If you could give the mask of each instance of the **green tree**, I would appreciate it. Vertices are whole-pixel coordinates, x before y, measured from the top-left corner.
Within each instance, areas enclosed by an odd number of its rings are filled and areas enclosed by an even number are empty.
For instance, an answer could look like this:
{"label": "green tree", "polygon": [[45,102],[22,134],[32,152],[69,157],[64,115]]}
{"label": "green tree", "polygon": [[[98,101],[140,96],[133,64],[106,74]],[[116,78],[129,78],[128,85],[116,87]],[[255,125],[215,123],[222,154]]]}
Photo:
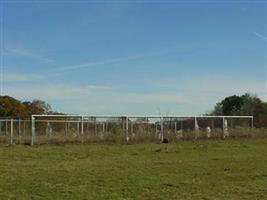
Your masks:
{"label": "green tree", "polygon": [[218,102],[215,106],[213,112],[212,110],[212,114],[219,115],[250,115],[254,116],[254,121],[256,126],[267,126],[267,103],[262,102],[262,100],[256,96],[248,93],[245,94],[240,96],[235,95],[227,97],[220,102]]}
{"label": "green tree", "polygon": [[214,115],[223,115],[223,111],[222,104],[220,101],[218,104],[217,102],[214,108],[214,109],[211,114]]}
{"label": "green tree", "polygon": [[236,95],[234,95],[232,96],[227,97],[221,102],[222,106],[222,111],[223,115],[236,115],[240,114],[240,112],[244,102],[243,103],[243,98]]}
{"label": "green tree", "polygon": [[241,114],[246,115],[252,115],[257,116],[255,115],[263,114],[264,112],[264,103],[258,97],[254,95],[249,95],[251,94],[247,93],[241,96],[243,104],[242,103]]}

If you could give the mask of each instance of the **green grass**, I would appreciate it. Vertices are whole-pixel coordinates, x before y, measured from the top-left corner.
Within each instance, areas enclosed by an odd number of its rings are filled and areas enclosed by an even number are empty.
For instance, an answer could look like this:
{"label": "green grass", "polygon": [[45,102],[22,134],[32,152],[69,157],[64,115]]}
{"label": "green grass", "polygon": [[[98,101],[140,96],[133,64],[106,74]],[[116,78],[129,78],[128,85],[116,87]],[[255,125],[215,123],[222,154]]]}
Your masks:
{"label": "green grass", "polygon": [[168,152],[163,144],[152,144],[114,145],[92,144],[83,145],[77,144],[60,146],[52,145],[46,145],[33,147],[23,146],[0,146],[0,199],[156,199],[243,199],[267,199],[267,139],[232,139],[228,140],[183,141],[168,145]]}

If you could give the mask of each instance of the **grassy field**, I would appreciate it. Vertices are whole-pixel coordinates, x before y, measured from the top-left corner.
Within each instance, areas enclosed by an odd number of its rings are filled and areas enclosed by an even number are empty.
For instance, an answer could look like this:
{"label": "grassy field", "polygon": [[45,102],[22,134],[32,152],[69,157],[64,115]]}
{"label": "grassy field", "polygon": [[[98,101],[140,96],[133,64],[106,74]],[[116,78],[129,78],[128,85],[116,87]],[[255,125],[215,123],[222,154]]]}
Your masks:
{"label": "grassy field", "polygon": [[0,199],[213,199],[267,199],[267,139],[234,139],[223,141],[219,140],[185,141],[168,145],[167,151],[165,145],[159,144],[107,145],[100,144],[82,145],[46,145],[33,147],[23,146],[0,146]]}

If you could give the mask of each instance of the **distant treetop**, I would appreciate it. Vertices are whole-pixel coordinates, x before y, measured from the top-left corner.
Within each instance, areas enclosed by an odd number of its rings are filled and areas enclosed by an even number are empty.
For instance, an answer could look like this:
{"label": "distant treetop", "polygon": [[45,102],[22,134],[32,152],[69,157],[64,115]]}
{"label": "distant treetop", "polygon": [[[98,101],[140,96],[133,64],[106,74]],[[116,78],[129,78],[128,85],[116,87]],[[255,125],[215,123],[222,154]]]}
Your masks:
{"label": "distant treetop", "polygon": [[28,118],[33,114],[48,114],[52,113],[52,109],[50,105],[44,101],[40,100],[27,101],[23,102],[20,101],[12,97],[8,96],[0,96],[0,117],[11,117]]}

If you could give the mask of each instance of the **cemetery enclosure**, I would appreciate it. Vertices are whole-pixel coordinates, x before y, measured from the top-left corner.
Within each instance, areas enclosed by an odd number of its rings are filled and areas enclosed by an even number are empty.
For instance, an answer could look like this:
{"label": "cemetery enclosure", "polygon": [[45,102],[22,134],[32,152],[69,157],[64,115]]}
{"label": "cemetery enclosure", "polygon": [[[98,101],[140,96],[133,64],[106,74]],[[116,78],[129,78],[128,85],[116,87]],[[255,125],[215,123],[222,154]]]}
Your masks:
{"label": "cemetery enclosure", "polygon": [[158,116],[92,116],[70,115],[33,115],[31,119],[26,120],[13,118],[0,120],[0,140],[2,143],[19,144],[37,144],[59,142],[78,142],[82,143],[91,142],[126,142],[151,141],[162,141],[165,137],[170,141],[185,139],[214,138],[222,138],[234,136],[247,136],[252,134],[253,130],[253,116],[170,116],[166,117]]}

